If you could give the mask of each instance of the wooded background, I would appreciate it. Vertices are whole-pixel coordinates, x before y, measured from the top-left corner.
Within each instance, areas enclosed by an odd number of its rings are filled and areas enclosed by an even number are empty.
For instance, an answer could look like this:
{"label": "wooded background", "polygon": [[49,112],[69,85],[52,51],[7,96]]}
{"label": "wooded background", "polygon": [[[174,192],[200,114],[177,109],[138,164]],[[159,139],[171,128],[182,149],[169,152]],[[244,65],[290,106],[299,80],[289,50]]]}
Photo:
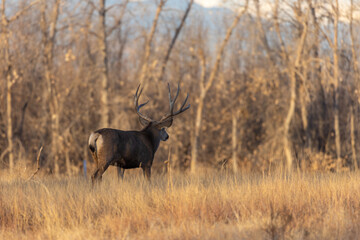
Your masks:
{"label": "wooded background", "polygon": [[41,168],[50,173],[71,175],[80,173],[84,158],[92,162],[87,145],[89,134],[98,128],[109,127],[128,130],[141,128],[133,106],[133,96],[139,83],[145,87],[142,99],[151,101],[142,111],[156,119],[168,112],[167,82],[175,90],[178,82],[181,88],[179,103],[189,93],[190,110],[176,118],[172,127],[168,130],[170,137],[168,142],[162,143],[155,157],[155,169],[161,170],[170,151],[172,168],[181,171],[195,172],[202,168],[227,169],[231,171],[267,171],[272,169],[338,171],[358,169],[360,133],[358,129],[360,117],[359,98],[359,30],[360,2],[355,0],[342,1],[336,0],[276,0],[224,1],[224,8],[207,9],[189,0],[108,1],[102,0],[27,0],[1,1],[1,56],[0,60],[1,78],[0,99],[0,168],[14,171],[17,167],[34,166],[39,148],[44,146],[41,158]]}

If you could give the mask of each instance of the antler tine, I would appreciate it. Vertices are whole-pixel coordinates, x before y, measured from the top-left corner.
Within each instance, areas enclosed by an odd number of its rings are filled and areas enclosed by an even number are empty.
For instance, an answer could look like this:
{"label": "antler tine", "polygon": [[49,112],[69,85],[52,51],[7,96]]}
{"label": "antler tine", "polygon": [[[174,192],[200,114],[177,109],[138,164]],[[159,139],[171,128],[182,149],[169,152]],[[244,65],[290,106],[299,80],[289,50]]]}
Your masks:
{"label": "antler tine", "polygon": [[[188,92],[187,95],[180,109],[181,111],[187,102],[189,96]],[[188,109],[190,106],[190,104],[188,104],[184,110],[184,111]]]}
{"label": "antler tine", "polygon": [[173,112],[174,105],[176,101],[179,94],[180,88],[179,83],[178,86],[177,91],[175,96],[173,100],[171,97],[171,95],[170,84],[168,83],[169,96],[170,110],[171,115]]}
{"label": "antler tine", "polygon": [[[139,84],[136,91],[135,96],[138,96],[138,91],[141,85],[142,84]],[[140,92],[140,94],[141,94],[141,93]]]}
{"label": "antler tine", "polygon": [[[140,83],[138,86],[135,94],[134,97],[135,110],[137,111],[145,104],[141,104],[139,108],[138,106],[138,102],[143,89],[142,87],[141,90],[140,87],[141,85]],[[140,93],[139,94],[139,89],[140,89]]]}
{"label": "antler tine", "polygon": [[187,95],[179,110],[174,113],[174,106],[177,99],[180,91],[180,87],[178,83],[178,86],[177,91],[175,96],[173,100],[171,96],[170,84],[168,83],[169,96],[170,108],[170,112],[169,114],[164,116],[158,123],[160,125],[164,125],[168,127],[170,127],[171,126],[173,117],[185,111],[189,108],[190,108],[190,104],[189,104],[184,108],[185,104],[186,105],[189,95],[188,93]]}
{"label": "antler tine", "polygon": [[179,94],[180,88],[179,82],[178,85],[176,95],[173,100],[175,102]]}
{"label": "antler tine", "polygon": [[184,109],[184,107],[187,102],[189,95],[188,93],[183,103],[178,111],[172,114],[174,116],[179,114],[183,112],[189,108],[190,108],[190,104],[188,104]]}
{"label": "antler tine", "polygon": [[[140,97],[143,90],[143,88],[140,88],[140,85],[142,84],[139,84],[139,85],[134,96],[134,101],[135,109],[140,118],[141,118],[146,121],[148,122],[152,122],[153,120],[146,116],[141,113],[140,112],[140,108],[146,105],[149,101],[149,100],[144,103],[140,104],[140,107],[138,103]],[[140,90],[140,92],[139,93],[139,88]]]}
{"label": "antler tine", "polygon": [[170,112],[172,112],[172,103],[171,105],[172,101],[171,93],[170,84],[171,83],[168,83],[168,87],[169,97],[170,108]]}
{"label": "antler tine", "polygon": [[148,103],[150,101],[149,100],[147,101],[144,103],[139,105],[141,106],[138,106],[137,110],[139,111],[141,107],[142,107]]}

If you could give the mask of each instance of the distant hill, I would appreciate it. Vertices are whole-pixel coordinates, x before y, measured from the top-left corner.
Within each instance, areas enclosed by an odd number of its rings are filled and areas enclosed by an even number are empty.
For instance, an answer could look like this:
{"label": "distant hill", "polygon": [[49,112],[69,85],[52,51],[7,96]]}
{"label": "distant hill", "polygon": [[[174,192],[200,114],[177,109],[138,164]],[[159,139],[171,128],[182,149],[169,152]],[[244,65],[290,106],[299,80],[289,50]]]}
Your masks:
{"label": "distant hill", "polygon": [[[221,7],[212,8],[208,8],[204,7],[200,4],[194,3],[192,7],[191,11],[187,20],[191,23],[193,21],[198,21],[200,15],[203,22],[204,26],[208,27],[210,31],[214,29],[219,23],[225,17],[233,15],[233,13],[230,9]],[[153,0],[143,0],[141,1],[131,1],[127,7],[133,17],[132,21],[136,22],[143,26],[151,26],[153,20],[155,15],[157,6],[157,2]],[[188,0],[168,0],[161,15],[161,18],[167,20],[179,21],[183,13],[186,9],[188,4]],[[119,4],[119,0],[108,0],[106,5],[110,6],[115,4]]]}

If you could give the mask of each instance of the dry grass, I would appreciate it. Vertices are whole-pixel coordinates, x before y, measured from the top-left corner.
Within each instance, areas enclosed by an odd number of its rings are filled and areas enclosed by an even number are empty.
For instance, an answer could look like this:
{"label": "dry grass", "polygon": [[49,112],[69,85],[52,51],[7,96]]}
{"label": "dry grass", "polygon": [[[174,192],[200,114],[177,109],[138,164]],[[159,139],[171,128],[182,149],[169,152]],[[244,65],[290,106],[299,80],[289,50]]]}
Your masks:
{"label": "dry grass", "polygon": [[150,185],[139,175],[126,175],[124,182],[118,182],[113,174],[105,174],[102,184],[92,189],[89,181],[82,178],[71,178],[59,179],[38,177],[31,181],[6,177],[0,178],[0,239],[360,239],[360,173],[326,174],[295,174],[291,177],[286,177],[275,174],[268,176],[248,176],[218,175],[214,173],[194,177],[179,175],[173,176],[173,187],[169,187],[166,176],[154,176]]}

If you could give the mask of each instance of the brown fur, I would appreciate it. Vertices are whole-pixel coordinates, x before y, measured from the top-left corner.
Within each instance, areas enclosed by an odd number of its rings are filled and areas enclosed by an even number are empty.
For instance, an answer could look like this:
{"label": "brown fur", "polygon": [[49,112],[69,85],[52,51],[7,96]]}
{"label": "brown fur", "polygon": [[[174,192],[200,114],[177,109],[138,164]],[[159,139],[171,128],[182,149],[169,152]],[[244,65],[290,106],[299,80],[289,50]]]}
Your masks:
{"label": "brown fur", "polygon": [[142,131],[124,131],[108,128],[100,129],[92,133],[89,138],[89,147],[96,165],[96,169],[92,176],[92,182],[98,179],[100,180],[103,174],[107,169],[111,165],[117,166],[124,169],[128,169],[142,167],[145,178],[150,179],[151,173],[151,168],[155,153],[160,143],[160,140],[167,141],[168,136],[164,128],[159,129],[153,123],[149,123]]}

